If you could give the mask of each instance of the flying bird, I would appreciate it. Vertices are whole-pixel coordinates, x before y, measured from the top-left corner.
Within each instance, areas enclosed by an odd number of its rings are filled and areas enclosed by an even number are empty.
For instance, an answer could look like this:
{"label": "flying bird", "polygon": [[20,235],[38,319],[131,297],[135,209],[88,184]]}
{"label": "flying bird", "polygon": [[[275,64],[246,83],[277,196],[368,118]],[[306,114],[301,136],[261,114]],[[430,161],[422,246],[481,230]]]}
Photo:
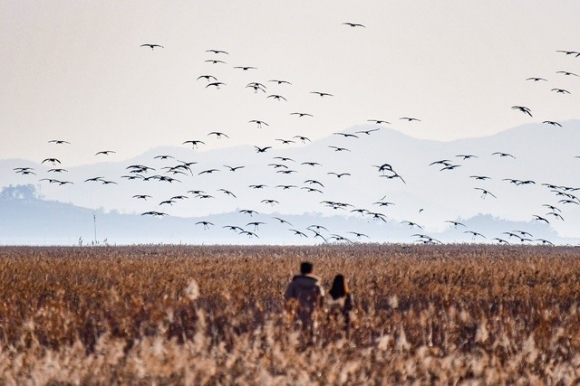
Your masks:
{"label": "flying bird", "polygon": [[254,90],[256,94],[258,91],[266,92],[266,85],[265,87],[262,83],[256,82],[251,82],[245,87],[254,89]]}
{"label": "flying bird", "polygon": [[338,178],[340,179],[341,178],[345,176],[351,176],[351,174],[350,173],[342,172],[344,173],[329,172],[326,174],[330,175],[334,175]]}
{"label": "flying bird", "polygon": [[553,91],[557,93],[566,94],[571,94],[568,90],[559,88],[552,88],[551,91]]}
{"label": "flying bird", "polygon": [[306,238],[308,238],[308,236],[304,233],[298,230],[294,229],[290,229],[288,230],[294,233],[294,235],[295,235]]}
{"label": "flying bird", "polygon": [[284,80],[272,79],[273,80],[269,80],[269,82],[273,82],[279,84],[277,85],[285,84],[292,85],[292,83],[288,81]]}
{"label": "flying bird", "polygon": [[290,113],[290,115],[298,115],[299,118],[306,116],[311,117],[313,117],[313,115],[308,113],[296,112],[292,112],[294,113]]}
{"label": "flying bird", "polygon": [[453,224],[453,225],[456,229],[459,225],[460,226],[466,227],[466,225],[460,222],[451,220],[446,220],[448,221],[444,221],[452,224]]}
{"label": "flying bird", "polygon": [[512,106],[512,109],[518,110],[532,117],[531,111],[528,107],[522,106]]}
{"label": "flying bird", "polygon": [[199,140],[189,140],[182,143],[185,144],[190,143],[192,144],[192,148],[197,148],[199,144],[206,144],[203,141]]}
{"label": "flying bird", "polygon": [[151,196],[150,195],[142,194],[137,194],[139,195],[134,195],[133,198],[140,199],[142,199],[146,201],[148,199],[146,198],[151,198]]}
{"label": "flying bird", "polygon": [[237,196],[235,194],[228,190],[224,189],[218,189],[218,191],[220,191],[235,198],[237,198]]}
{"label": "flying bird", "polygon": [[229,55],[229,53],[225,51],[221,50],[211,49],[205,51],[208,52],[216,54],[224,54]]}
{"label": "flying bird", "polygon": [[237,66],[233,68],[237,69],[241,69],[241,70],[245,71],[253,69],[257,69],[256,67],[248,66]]}
{"label": "flying bird", "polygon": [[511,154],[502,152],[495,152],[491,154],[494,155],[498,155],[500,157],[510,157],[515,159],[516,157]]}
{"label": "flying bird", "polygon": [[164,48],[164,46],[157,44],[142,44],[141,47],[150,47],[153,51],[156,48]]}
{"label": "flying bird", "polygon": [[292,137],[298,139],[304,143],[307,141],[310,142],[312,141],[307,137],[299,135]]}
{"label": "flying bird", "polygon": [[563,126],[559,123],[555,121],[551,121],[545,120],[547,121],[543,121],[542,123],[547,124],[554,126],[562,127]]}
{"label": "flying bird", "polygon": [[254,146],[256,150],[257,153],[265,153],[267,150],[273,148],[270,146],[262,147]]}
{"label": "flying bird", "polygon": [[63,140],[55,140],[57,139],[48,141],[48,143],[63,144],[70,144],[70,142]]}
{"label": "flying bird", "polygon": [[211,222],[207,221],[199,221],[194,224],[199,225],[203,225],[204,229],[205,230],[209,229],[209,225],[213,226],[215,225]]}
{"label": "flying bird", "polygon": [[359,23],[345,22],[341,24],[346,25],[350,27],[359,27],[366,28],[365,25]]}
{"label": "flying bird", "polygon": [[217,78],[215,76],[211,75],[202,75],[198,77],[197,80],[202,79],[206,79],[208,82],[212,80],[215,81],[217,81]]}
{"label": "flying bird", "polygon": [[208,136],[213,135],[214,135],[219,139],[223,137],[229,138],[229,136],[224,133],[220,132],[217,132],[213,131],[208,134]]}
{"label": "flying bird", "polygon": [[480,190],[482,193],[481,198],[485,198],[489,195],[495,198],[497,198],[496,196],[487,190],[482,188],[477,187],[473,188],[476,190]]}
{"label": "flying bird", "polygon": [[206,85],[205,88],[211,87],[215,87],[216,89],[220,89],[220,86],[225,85],[226,85],[225,83],[221,82],[211,82]]}
{"label": "flying bird", "polygon": [[557,73],[559,73],[563,74],[567,76],[574,76],[578,77],[579,75],[576,74],[568,71],[557,71]]}
{"label": "flying bird", "polygon": [[107,155],[114,154],[117,152],[110,150],[103,150],[105,151],[100,151],[95,154],[95,156],[103,154],[101,155]]}
{"label": "flying bird", "polygon": [[329,145],[328,147],[335,149],[335,151],[339,152],[342,151],[349,151],[350,153],[350,150],[346,148],[342,147],[340,147]]}
{"label": "flying bird", "polygon": [[284,97],[280,95],[274,94],[270,95],[266,98],[273,98],[279,101],[282,100],[286,101],[288,100]]}
{"label": "flying bird", "polygon": [[374,129],[373,129],[357,131],[354,133],[360,134],[364,134],[369,135],[373,132],[381,130],[379,129],[381,128],[376,128]]}
{"label": "flying bird", "polygon": [[324,92],[312,91],[313,92],[309,92],[311,93],[319,95],[320,97],[335,96],[329,93]]}
{"label": "flying bird", "polygon": [[228,165],[224,165],[224,167],[228,168],[231,172],[235,172],[237,170],[245,167],[244,165],[236,166],[233,167]]}
{"label": "flying bird", "polygon": [[252,120],[247,123],[256,123],[258,128],[260,128],[263,126],[261,125],[269,126],[266,122],[259,120]]}
{"label": "flying bird", "polygon": [[50,163],[54,164],[56,163],[61,164],[61,161],[56,158],[48,158],[44,159],[41,163],[49,162]]}

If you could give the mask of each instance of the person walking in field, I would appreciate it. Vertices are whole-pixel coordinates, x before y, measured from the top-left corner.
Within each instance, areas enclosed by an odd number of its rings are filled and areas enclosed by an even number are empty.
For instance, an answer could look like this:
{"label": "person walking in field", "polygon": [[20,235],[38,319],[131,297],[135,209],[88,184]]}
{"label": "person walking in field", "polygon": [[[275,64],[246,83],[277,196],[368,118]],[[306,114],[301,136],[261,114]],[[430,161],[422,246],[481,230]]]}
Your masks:
{"label": "person walking in field", "polygon": [[288,285],[284,295],[286,303],[286,308],[288,312],[296,317],[301,323],[303,329],[308,331],[313,335],[316,328],[316,310],[322,310],[324,303],[324,290],[318,277],[312,275],[313,268],[313,264],[309,262],[302,262],[300,265],[300,274],[293,277],[292,281]]}
{"label": "person walking in field", "polygon": [[346,280],[342,274],[337,274],[334,279],[331,288],[329,292],[331,299],[329,306],[329,313],[328,315],[329,319],[338,319],[341,314],[344,318],[346,337],[350,337],[351,314],[350,314],[354,307],[354,301],[353,296],[348,287]]}

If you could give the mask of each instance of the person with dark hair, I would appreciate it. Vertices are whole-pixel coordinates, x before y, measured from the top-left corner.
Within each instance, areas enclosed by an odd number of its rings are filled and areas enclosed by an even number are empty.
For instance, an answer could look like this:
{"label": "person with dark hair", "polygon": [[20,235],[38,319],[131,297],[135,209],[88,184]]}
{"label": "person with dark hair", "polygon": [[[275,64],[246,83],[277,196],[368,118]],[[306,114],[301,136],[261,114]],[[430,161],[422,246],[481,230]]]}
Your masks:
{"label": "person with dark hair", "polygon": [[302,328],[314,334],[316,326],[315,319],[317,310],[322,309],[324,302],[324,290],[318,277],[312,275],[313,268],[313,264],[309,262],[302,262],[300,265],[300,274],[293,277],[286,290],[284,296],[287,311],[296,317],[302,323]]}
{"label": "person with dark hair", "polygon": [[345,329],[348,338],[350,335],[350,325],[351,320],[350,313],[353,309],[354,305],[353,295],[349,290],[346,280],[342,274],[335,275],[332,286],[329,292],[332,300],[330,305],[329,314],[329,319],[333,317],[335,318],[341,314],[344,316],[345,325]]}

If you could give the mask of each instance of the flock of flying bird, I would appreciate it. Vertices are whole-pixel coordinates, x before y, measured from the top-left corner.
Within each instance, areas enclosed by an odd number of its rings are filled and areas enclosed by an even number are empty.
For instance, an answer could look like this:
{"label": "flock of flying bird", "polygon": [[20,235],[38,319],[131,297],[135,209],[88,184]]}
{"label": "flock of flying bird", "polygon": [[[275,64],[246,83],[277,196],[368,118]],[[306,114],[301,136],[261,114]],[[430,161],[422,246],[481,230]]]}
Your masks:
{"label": "flock of flying bird", "polygon": [[[200,176],[221,172],[216,168],[194,170],[198,162],[178,160],[170,154],[162,154],[154,157],[159,162],[163,162],[164,166],[138,164],[128,165],[120,178],[129,181],[155,181],[169,184],[186,182],[196,174]],[[573,193],[580,188],[550,184],[543,184],[557,198],[556,202],[543,204],[541,214],[533,214],[533,220],[548,224],[552,221],[565,221],[560,206],[580,205],[580,199]],[[288,227],[289,236],[318,239],[324,242],[361,240],[370,239],[367,234],[353,230],[344,235],[330,232],[324,225],[312,224],[304,229],[296,229],[286,218],[272,217],[275,222]],[[209,48],[206,52],[205,67],[207,71],[196,77],[200,87],[217,91],[229,85],[217,78],[214,71],[208,71],[215,66],[227,66],[228,51]],[[251,81],[244,87],[256,94],[265,95],[267,99],[282,103],[289,102],[283,94],[284,87],[292,87],[292,82],[281,79],[270,79],[266,81]],[[192,189],[159,201],[153,209],[143,212],[142,216],[164,217],[169,214],[163,209],[193,197],[202,200],[215,199],[215,195],[200,189]],[[289,157],[278,156],[269,159],[267,164],[277,176],[291,175],[299,172],[292,165],[299,165],[304,169],[324,167],[320,163],[312,160],[295,160]],[[220,224],[223,228],[251,238],[258,238],[260,226],[268,225],[265,221],[254,220],[259,211],[252,208],[238,210],[249,220],[245,225]],[[322,199],[319,205],[338,211],[345,211],[365,217],[370,221],[387,222],[387,216],[379,210],[356,208],[349,203]],[[325,182],[307,177],[301,186],[278,181],[273,186],[280,191],[301,191],[308,194],[324,197]],[[45,170],[46,176],[39,181],[60,186],[74,184],[57,176],[66,175],[67,171],[57,157],[47,157],[40,162],[51,166]],[[552,244],[549,240],[535,238],[531,233],[523,230],[509,230],[490,240],[502,244],[509,244],[510,242]],[[462,166],[461,162],[466,162],[479,157],[474,154],[456,154],[430,163],[429,168],[437,168],[438,172],[450,172]],[[391,123],[383,119],[368,119],[368,128],[351,133],[338,132],[333,134],[345,141],[369,137]],[[389,162],[378,165],[371,165],[376,169],[378,177],[394,180],[401,184],[407,183]],[[480,184],[472,188],[481,193],[481,199],[497,199],[496,195],[485,187],[485,182],[491,178],[486,175],[470,175],[470,179]],[[421,232],[423,227],[415,221],[402,221],[406,226],[420,231],[412,235],[415,241],[422,243],[439,243],[437,239]],[[488,239],[485,235],[467,228],[465,224],[455,220],[446,220],[450,225],[477,240]],[[275,138],[276,144],[286,145],[312,142],[307,136],[297,134],[290,138]],[[92,184],[115,185],[119,182],[101,175],[88,177],[81,183]],[[222,170],[230,173],[237,178],[244,178],[241,172],[246,166],[224,164]],[[204,139],[186,139],[180,145],[196,149],[205,144]],[[38,171],[31,167],[16,167],[13,172],[27,176],[35,176]],[[327,175],[339,181],[350,177],[352,173],[346,172],[327,171]],[[311,119],[315,114],[311,112],[292,111],[288,114],[300,119]],[[518,186],[537,184],[531,180],[503,179],[507,183]],[[352,152],[348,146],[329,145],[329,150],[339,154]],[[261,129],[270,125],[261,119],[250,119],[245,123]],[[205,231],[217,226],[212,221],[204,220],[194,223]],[[515,105],[511,108],[533,118],[532,109],[526,106]],[[236,70],[256,74],[260,73],[255,66],[232,66]],[[382,209],[396,204],[383,198],[372,203],[376,207]],[[230,138],[226,132],[211,131],[205,136],[219,139]],[[145,193],[137,193],[131,199],[151,202],[154,197]],[[334,97],[331,92],[312,90],[311,94],[324,99]],[[258,204],[274,206],[280,204],[279,199],[263,198]],[[56,146],[70,146],[71,142],[61,139],[53,139],[47,142]],[[247,188],[253,191],[264,191],[268,184],[248,184]],[[255,152],[259,154],[267,153],[275,144],[265,146],[254,146]],[[238,196],[231,189],[221,188],[217,192],[234,199]],[[579,76],[575,73],[561,70],[554,73],[560,77],[574,78]],[[493,152],[492,157],[516,159],[514,155],[503,152]],[[115,150],[103,150],[95,153],[95,157],[105,157],[115,154]],[[161,45],[148,43],[140,46],[155,51],[166,48]],[[552,87],[551,92],[565,95],[572,94],[567,89]],[[547,81],[544,77],[534,76],[526,79],[530,82],[542,83]],[[403,116],[398,119],[408,122],[422,122],[418,117]],[[580,57],[580,51],[557,51],[568,56]],[[366,28],[363,24],[346,22],[342,25],[354,28]],[[551,120],[543,120],[544,124],[561,127],[561,123]],[[279,93],[269,93],[269,88],[283,91]]]}

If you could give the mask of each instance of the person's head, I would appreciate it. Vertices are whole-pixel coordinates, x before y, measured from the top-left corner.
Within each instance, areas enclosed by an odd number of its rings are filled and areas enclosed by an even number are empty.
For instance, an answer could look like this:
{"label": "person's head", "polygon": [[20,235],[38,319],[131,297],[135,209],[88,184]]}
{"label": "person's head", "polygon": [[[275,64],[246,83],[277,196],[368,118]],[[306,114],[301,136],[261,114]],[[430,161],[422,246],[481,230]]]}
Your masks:
{"label": "person's head", "polygon": [[309,262],[302,262],[300,265],[300,273],[304,275],[306,275],[312,273],[313,269],[313,264]]}
{"label": "person's head", "polygon": [[337,274],[334,279],[332,286],[329,292],[331,296],[334,300],[341,298],[347,295],[348,293],[348,289],[344,276],[340,274]]}

